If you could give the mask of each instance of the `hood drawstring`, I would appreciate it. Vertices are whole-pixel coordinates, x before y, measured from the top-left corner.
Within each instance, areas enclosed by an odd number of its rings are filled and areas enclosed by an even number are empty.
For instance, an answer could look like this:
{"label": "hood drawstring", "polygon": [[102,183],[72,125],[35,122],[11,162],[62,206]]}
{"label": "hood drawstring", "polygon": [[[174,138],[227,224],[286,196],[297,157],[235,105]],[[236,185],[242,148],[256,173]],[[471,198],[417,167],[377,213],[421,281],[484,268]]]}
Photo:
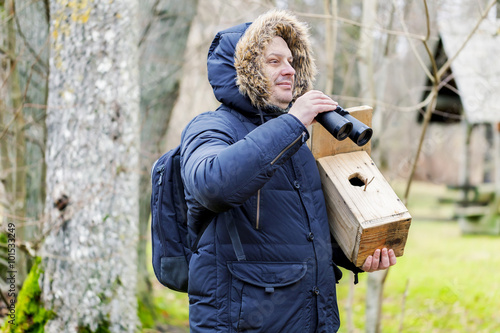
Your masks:
{"label": "hood drawstring", "polygon": [[263,113],[261,109],[259,109],[259,112],[261,120],[261,124],[264,124],[265,120],[264,122],[264,118]]}

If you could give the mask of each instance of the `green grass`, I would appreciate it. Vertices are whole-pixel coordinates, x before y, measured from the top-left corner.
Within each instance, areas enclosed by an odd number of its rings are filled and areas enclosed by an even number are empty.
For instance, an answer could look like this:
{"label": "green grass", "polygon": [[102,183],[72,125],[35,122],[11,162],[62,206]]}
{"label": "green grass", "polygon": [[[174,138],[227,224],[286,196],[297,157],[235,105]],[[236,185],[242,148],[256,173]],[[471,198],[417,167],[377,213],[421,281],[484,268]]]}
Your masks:
{"label": "green grass", "polygon": [[187,294],[173,291],[161,286],[162,290],[156,289],[154,300],[158,308],[161,320],[160,321],[161,323],[182,328],[189,328],[188,319],[188,301]]}
{"label": "green grass", "polygon": [[[404,332],[500,332],[500,258],[497,254],[500,247],[500,237],[482,236],[463,236],[456,222],[451,220],[454,214],[453,204],[443,204],[441,199],[458,198],[458,193],[440,185],[416,182],[412,185],[407,206],[413,218],[405,248],[405,256],[399,258],[396,266],[390,269],[384,288],[384,301],[382,311],[382,332],[400,332],[400,326]],[[361,274],[359,284],[354,288],[353,323],[355,332],[364,332],[366,283],[367,274]],[[345,278],[340,282],[338,290],[338,300],[343,322],[340,332],[348,332],[347,313],[346,305],[349,293],[349,279]],[[400,197],[405,188],[406,183],[396,182],[391,184]]]}
{"label": "green grass", "polygon": [[[450,201],[457,201],[460,197],[460,192],[456,190],[450,190],[444,185],[422,182],[412,182],[410,189],[408,201],[406,205],[407,208],[415,220],[428,220],[432,221],[445,220],[449,220],[453,218],[455,212],[454,209],[454,204]],[[408,183],[402,180],[398,180],[391,182],[391,186],[402,200]],[[448,201],[445,203],[442,201]]]}
{"label": "green grass", "polygon": [[[399,258],[396,266],[390,269],[384,289],[383,318],[383,332],[398,332],[402,319],[403,332],[500,332],[500,258],[497,254],[499,247],[500,239],[486,236],[461,236],[457,223],[443,223],[414,221],[410,229],[404,256]],[[361,274],[360,282],[355,288],[353,313],[355,332],[364,332],[366,282],[367,274]],[[349,279],[343,279],[338,288],[338,299],[343,325],[340,332],[347,332],[346,309],[349,287]],[[408,294],[403,296],[408,282]]]}
{"label": "green grass", "polygon": [[[438,199],[457,195],[439,185],[414,183],[411,190],[408,207],[413,219],[403,257],[398,258],[398,264],[389,271],[384,290],[382,333],[400,332],[400,324],[404,333],[439,332],[465,332],[483,333],[500,332],[500,253],[500,237],[480,236],[462,236],[457,223],[450,220],[453,215],[453,206],[449,204],[441,204]],[[162,311],[161,324],[176,325],[186,329],[188,324],[187,295],[173,292],[157,284],[154,293],[155,301]],[[366,283],[367,274],[360,274],[360,283],[354,287],[353,324],[353,332],[364,332]],[[348,333],[347,312],[346,308],[350,285],[348,273],[344,272],[344,277],[338,286],[338,300],[342,324],[339,332]],[[403,193],[405,183],[391,184],[399,194]]]}
{"label": "green grass", "polygon": [[[189,313],[188,308],[189,303],[187,294],[173,291],[165,287],[159,283],[154,274],[153,268],[150,264],[148,268],[153,286],[153,297],[155,306],[157,311],[156,313],[157,321],[155,326],[157,326],[158,330],[149,328],[143,330],[144,333],[163,332],[189,332],[189,326],[188,317]],[[149,246],[149,256],[151,256],[151,250]],[[148,261],[151,262],[151,257]],[[172,329],[173,326],[177,329]]]}

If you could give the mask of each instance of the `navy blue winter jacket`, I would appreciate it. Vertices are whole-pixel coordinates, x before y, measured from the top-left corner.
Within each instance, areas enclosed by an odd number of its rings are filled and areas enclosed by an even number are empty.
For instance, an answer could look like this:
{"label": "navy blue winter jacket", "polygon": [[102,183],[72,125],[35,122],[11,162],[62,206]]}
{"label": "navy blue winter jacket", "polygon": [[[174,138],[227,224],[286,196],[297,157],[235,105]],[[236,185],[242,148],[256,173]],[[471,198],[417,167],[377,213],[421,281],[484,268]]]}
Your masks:
{"label": "navy blue winter jacket", "polygon": [[[218,110],[201,114],[194,119],[183,132],[181,147],[181,164],[188,205],[188,224],[193,237],[199,232],[203,218],[215,216],[201,238],[197,250],[191,258],[189,269],[190,328],[192,332],[337,332],[339,324],[335,285],[341,274],[333,261],[332,246],[323,193],[315,160],[305,143],[309,136],[308,131],[298,119],[289,114],[273,115],[254,107],[247,96],[241,95],[235,82],[236,78],[233,58],[236,44],[250,24],[243,24],[218,33],[210,48],[208,60],[208,76],[216,96],[222,104]],[[238,261],[228,233],[227,219],[233,219],[247,259]],[[339,251],[339,260],[346,260]],[[236,117],[228,115],[231,111]]]}

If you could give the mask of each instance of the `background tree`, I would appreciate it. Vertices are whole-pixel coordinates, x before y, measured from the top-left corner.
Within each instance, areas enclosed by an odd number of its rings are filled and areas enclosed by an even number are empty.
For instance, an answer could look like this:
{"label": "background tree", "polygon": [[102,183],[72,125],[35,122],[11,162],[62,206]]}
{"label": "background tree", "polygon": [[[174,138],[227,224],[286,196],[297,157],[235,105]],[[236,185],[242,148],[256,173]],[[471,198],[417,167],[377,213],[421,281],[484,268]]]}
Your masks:
{"label": "background tree", "polygon": [[110,2],[102,0],[73,2],[52,1],[50,9],[50,26],[51,44],[49,92],[47,115],[47,179],[46,224],[44,229],[47,234],[42,253],[45,272],[41,281],[43,300],[46,308],[55,312],[55,316],[45,327],[46,332],[75,332],[85,330],[107,329],[113,332],[136,332],[138,324],[136,308],[136,251],[138,231],[138,196],[139,186],[138,147],[139,140],[138,35],[136,17],[138,3],[134,0]]}
{"label": "background tree", "polygon": [[184,54],[192,20],[196,12],[197,0],[182,1],[168,0],[151,0],[139,2],[140,28],[141,34],[139,42],[140,54],[139,58],[141,98],[140,126],[141,130],[140,141],[140,203],[139,226],[138,263],[138,293],[139,305],[144,315],[154,314],[151,282],[148,268],[151,264],[148,255],[150,231],[149,227],[151,186],[150,173],[154,161],[166,151],[164,138],[166,133],[172,111],[179,94],[180,81],[183,75],[182,67]]}
{"label": "background tree", "polygon": [[48,62],[48,13],[47,2],[41,1],[35,2],[6,0],[0,2],[0,164],[0,178],[4,191],[0,191],[0,201],[3,223],[14,223],[16,227],[16,240],[21,250],[16,253],[17,283],[20,287],[31,264],[29,259],[38,243],[39,221],[42,215],[45,197],[45,165],[44,161],[45,137],[45,108],[47,96]]}

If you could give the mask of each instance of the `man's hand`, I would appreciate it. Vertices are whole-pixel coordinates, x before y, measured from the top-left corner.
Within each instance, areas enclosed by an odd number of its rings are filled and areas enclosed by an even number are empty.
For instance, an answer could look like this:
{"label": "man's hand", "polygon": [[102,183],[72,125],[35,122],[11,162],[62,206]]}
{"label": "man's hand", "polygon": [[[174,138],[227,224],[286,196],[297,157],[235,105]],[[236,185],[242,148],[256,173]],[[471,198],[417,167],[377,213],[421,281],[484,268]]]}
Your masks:
{"label": "man's hand", "polygon": [[297,99],[293,105],[290,109],[288,113],[293,115],[301,121],[306,127],[310,125],[314,120],[318,113],[336,110],[338,103],[326,95],[322,92],[317,90],[311,90],[306,93]]}
{"label": "man's hand", "polygon": [[365,261],[365,262],[361,268],[363,270],[366,272],[372,272],[386,269],[396,264],[396,255],[392,249],[388,250],[385,248],[383,248],[382,251],[379,249],[375,250],[374,254],[369,256]]}

